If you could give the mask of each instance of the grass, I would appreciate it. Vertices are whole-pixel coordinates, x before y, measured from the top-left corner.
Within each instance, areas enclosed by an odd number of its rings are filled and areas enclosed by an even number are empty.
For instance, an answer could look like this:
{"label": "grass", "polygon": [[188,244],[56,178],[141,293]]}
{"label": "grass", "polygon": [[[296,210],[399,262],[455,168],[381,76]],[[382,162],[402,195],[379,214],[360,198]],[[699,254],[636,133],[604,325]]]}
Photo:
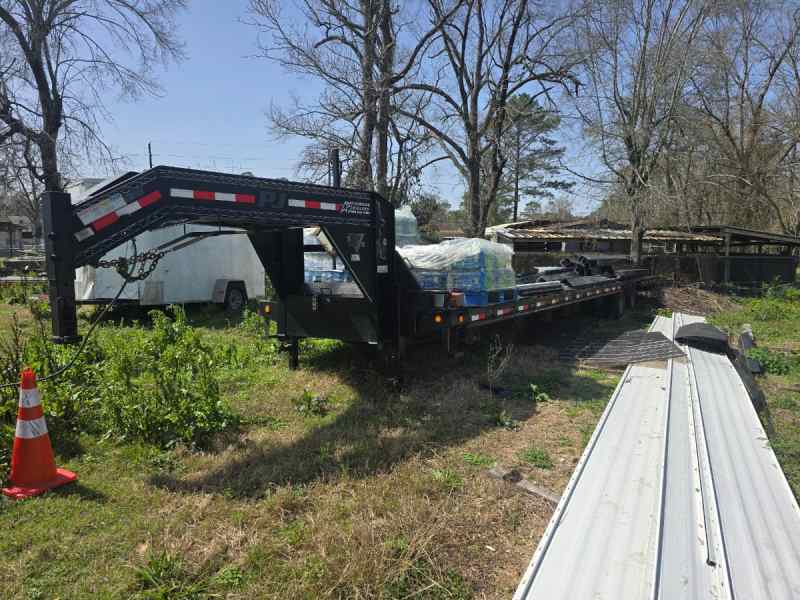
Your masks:
{"label": "grass", "polygon": [[746,322],[751,325],[759,349],[751,354],[765,365],[766,374],[759,378],[759,385],[764,389],[768,405],[760,415],[772,447],[784,471],[796,497],[800,497],[800,292],[791,288],[783,293],[768,292],[764,297],[742,300],[736,308],[713,316],[712,322],[732,333],[738,333]]}
{"label": "grass", "polygon": [[[514,465],[527,455],[523,469],[536,469],[536,483],[560,494],[619,375],[558,364],[544,334],[532,333],[533,345],[519,345],[499,385],[514,392],[508,397],[492,397],[479,385],[486,363],[487,345],[472,346],[462,362],[452,363],[435,347],[414,349],[409,359],[409,386],[401,392],[392,391],[373,364],[373,356],[353,346],[327,340],[303,343],[300,371],[289,371],[284,357],[237,367],[256,335],[217,311],[191,311],[190,317],[208,343],[229,350],[230,362],[221,372],[221,389],[244,423],[239,434],[222,438],[203,452],[181,446],[168,451],[139,443],[125,443],[83,434],[69,444],[54,438],[58,463],[79,473],[78,483],[32,501],[0,504],[0,586],[2,598],[323,598],[510,598],[552,512],[552,506],[485,475],[491,464]],[[146,335],[148,322],[135,327],[128,316],[120,326],[99,328],[99,336]],[[0,305],[0,327],[18,313],[25,329],[32,325],[23,308]],[[603,324],[625,330],[631,321]],[[548,398],[531,398],[531,385]]]}
{"label": "grass", "polygon": [[542,469],[552,469],[554,465],[553,460],[546,449],[535,446],[530,446],[518,453],[519,459],[535,467]]}

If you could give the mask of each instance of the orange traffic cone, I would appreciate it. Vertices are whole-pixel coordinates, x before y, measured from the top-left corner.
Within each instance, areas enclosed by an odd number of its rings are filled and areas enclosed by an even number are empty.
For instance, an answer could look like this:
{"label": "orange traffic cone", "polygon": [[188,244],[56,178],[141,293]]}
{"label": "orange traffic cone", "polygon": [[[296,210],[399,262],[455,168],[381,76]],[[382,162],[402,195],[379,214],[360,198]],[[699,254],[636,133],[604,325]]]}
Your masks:
{"label": "orange traffic cone", "polygon": [[41,403],[41,397],[36,385],[36,374],[29,368],[22,371],[17,425],[11,463],[10,486],[1,490],[3,494],[15,499],[20,499],[43,494],[47,491],[76,480],[76,474],[64,469],[57,468],[54,461],[53,453]]}

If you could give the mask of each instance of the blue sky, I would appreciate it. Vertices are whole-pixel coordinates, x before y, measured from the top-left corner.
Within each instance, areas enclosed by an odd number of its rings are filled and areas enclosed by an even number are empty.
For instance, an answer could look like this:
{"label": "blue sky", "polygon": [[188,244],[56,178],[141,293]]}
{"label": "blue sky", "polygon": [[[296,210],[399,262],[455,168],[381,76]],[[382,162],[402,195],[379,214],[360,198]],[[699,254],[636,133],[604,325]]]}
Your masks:
{"label": "blue sky", "polygon": [[[319,89],[315,80],[285,73],[277,63],[257,57],[257,29],[240,21],[246,16],[247,0],[195,0],[179,18],[179,32],[186,45],[187,59],[160,72],[159,81],[164,91],[160,97],[145,97],[135,101],[110,101],[107,106],[114,119],[102,127],[105,138],[116,152],[127,157],[126,167],[135,170],[147,169],[147,143],[152,142],[155,163],[231,172],[251,171],[265,177],[296,177],[295,166],[305,142],[299,138],[277,140],[271,135],[265,113],[271,101],[288,105],[290,94],[315,95]],[[428,175],[428,183],[446,196],[452,196],[452,189],[461,185],[459,177],[446,167]]]}
{"label": "blue sky", "polygon": [[[137,171],[147,169],[147,143],[152,142],[154,163],[230,172],[251,171],[258,176],[296,178],[295,166],[305,142],[299,138],[276,140],[270,131],[265,113],[271,102],[287,105],[291,94],[315,95],[320,89],[313,79],[287,73],[274,62],[257,57],[257,29],[242,22],[247,10],[247,0],[194,0],[178,19],[179,32],[186,46],[187,59],[159,71],[159,81],[164,91],[160,97],[144,97],[134,102],[108,100],[107,107],[114,120],[103,125],[104,138],[117,153],[126,157],[125,167]],[[464,185],[453,168],[441,162],[439,167],[426,173],[425,185],[455,206],[460,201]],[[103,173],[85,173],[89,176]]]}

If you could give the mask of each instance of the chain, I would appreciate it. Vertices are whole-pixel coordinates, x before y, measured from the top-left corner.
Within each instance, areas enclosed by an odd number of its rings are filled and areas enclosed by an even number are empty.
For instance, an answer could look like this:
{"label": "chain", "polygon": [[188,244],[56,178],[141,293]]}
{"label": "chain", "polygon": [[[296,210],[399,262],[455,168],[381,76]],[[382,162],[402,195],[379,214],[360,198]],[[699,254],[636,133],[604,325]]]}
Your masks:
{"label": "chain", "polygon": [[[100,260],[97,265],[100,268],[114,268],[121,277],[129,282],[140,281],[146,279],[156,268],[159,262],[168,252],[162,251],[149,250],[138,254],[132,258],[122,257],[110,260]],[[135,269],[138,263],[138,271]]]}
{"label": "chain", "polygon": [[[147,250],[143,252],[138,252],[135,240],[131,240],[133,245],[133,257],[121,257],[109,260],[102,260],[97,263],[97,268],[114,268],[121,277],[127,282],[132,282],[144,280],[157,268],[159,262],[164,256],[181,248],[183,245],[177,245],[165,250]],[[134,272],[138,263],[138,272]]]}

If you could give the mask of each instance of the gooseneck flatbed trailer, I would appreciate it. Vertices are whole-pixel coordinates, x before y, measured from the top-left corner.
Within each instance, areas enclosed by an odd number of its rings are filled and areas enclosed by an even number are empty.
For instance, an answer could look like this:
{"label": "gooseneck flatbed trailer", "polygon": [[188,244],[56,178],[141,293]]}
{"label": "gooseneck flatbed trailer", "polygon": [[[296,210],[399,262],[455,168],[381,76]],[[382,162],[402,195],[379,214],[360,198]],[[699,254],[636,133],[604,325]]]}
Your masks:
{"label": "gooseneck flatbed trailer", "polygon": [[[289,352],[293,368],[298,365],[298,341],[305,337],[328,338],[377,346],[391,362],[400,358],[409,342],[440,337],[452,349],[459,339],[482,326],[600,299],[611,312],[621,312],[643,272],[631,271],[626,274],[582,276],[574,272],[540,287],[523,284],[499,301],[480,306],[458,306],[448,291],[422,290],[395,248],[394,208],[378,194],[359,190],[163,166],[138,173],[127,173],[73,206],[69,194],[47,191],[43,203],[48,276],[54,341],[74,344],[79,338],[74,285],[76,268],[86,265],[101,266],[102,256],[146,231],[177,225],[210,225],[217,228],[202,234],[186,233],[160,248],[161,253],[179,249],[207,236],[246,232],[275,291],[273,300],[259,302],[262,314],[277,324],[277,336]],[[306,282],[304,271],[305,253],[321,251],[321,247],[304,244],[303,228],[319,227],[336,257],[353,279],[345,285]]]}

